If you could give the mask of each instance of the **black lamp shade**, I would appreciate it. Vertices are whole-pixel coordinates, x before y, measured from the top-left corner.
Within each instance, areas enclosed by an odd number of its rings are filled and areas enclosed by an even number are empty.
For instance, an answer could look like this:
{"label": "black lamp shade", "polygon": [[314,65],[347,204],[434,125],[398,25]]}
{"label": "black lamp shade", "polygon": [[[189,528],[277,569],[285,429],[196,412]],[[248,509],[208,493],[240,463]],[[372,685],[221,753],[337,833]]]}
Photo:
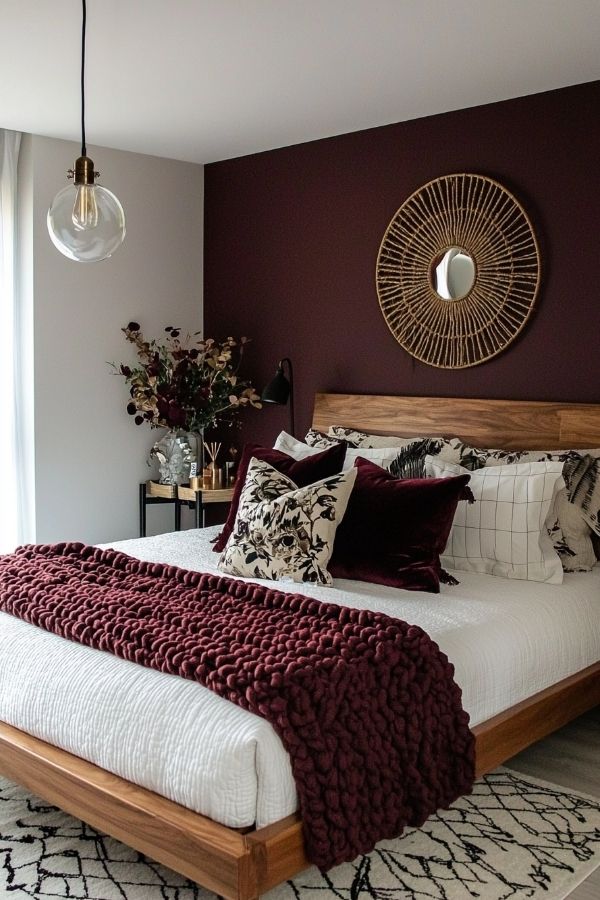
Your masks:
{"label": "black lamp shade", "polygon": [[[279,363],[274,377],[266,386],[262,392],[261,399],[263,403],[286,406],[289,400],[290,414],[290,433],[295,437],[294,394],[293,366],[290,357],[284,357]],[[284,373],[284,366],[287,366],[289,377]]]}
{"label": "black lamp shade", "polygon": [[266,385],[262,392],[261,398],[262,402],[280,405],[286,405],[288,401],[290,393],[290,383],[280,366],[272,380]]}

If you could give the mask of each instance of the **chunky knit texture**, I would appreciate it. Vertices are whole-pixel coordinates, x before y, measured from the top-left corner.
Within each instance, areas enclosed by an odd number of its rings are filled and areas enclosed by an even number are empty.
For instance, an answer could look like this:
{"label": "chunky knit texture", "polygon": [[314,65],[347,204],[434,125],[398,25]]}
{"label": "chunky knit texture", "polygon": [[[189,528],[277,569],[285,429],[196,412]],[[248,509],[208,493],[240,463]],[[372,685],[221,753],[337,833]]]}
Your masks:
{"label": "chunky knit texture", "polygon": [[453,666],[422,629],[377,613],[341,607],[262,586],[137,560],[123,553],[72,543],[23,547],[0,559],[0,609],[61,636],[161,671],[195,680],[247,710],[266,718],[274,727],[290,755],[299,798],[308,857],[323,870],[371,850],[378,840],[398,836],[406,825],[418,826],[433,812],[470,790],[474,775],[474,742],[453,676]]}

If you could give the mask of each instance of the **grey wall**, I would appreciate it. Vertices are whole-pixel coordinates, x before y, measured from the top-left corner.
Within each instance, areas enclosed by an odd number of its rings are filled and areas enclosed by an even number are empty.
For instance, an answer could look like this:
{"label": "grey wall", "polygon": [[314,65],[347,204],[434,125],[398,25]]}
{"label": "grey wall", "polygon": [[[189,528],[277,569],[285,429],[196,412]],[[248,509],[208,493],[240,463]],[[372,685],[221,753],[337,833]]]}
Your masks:
{"label": "grey wall", "polygon": [[[202,327],[203,168],[197,165],[91,146],[87,150],[102,174],[101,183],[115,192],[125,209],[127,228],[125,242],[112,259],[93,264],[79,264],[66,259],[53,246],[47,233],[46,213],[53,196],[65,183],[65,173],[79,154],[78,145],[32,135],[30,147],[30,164],[33,181],[32,250],[33,289],[36,540],[41,543],[72,538],[92,543],[136,536],[138,528],[137,485],[152,475],[145,462],[149,448],[160,433],[144,426],[137,428],[125,411],[127,391],[124,379],[111,375],[106,361],[134,363],[135,355],[119,329],[133,319],[140,322],[147,336],[161,336],[165,325],[175,324],[194,331]],[[149,509],[149,525],[155,530],[172,530],[172,507]]]}

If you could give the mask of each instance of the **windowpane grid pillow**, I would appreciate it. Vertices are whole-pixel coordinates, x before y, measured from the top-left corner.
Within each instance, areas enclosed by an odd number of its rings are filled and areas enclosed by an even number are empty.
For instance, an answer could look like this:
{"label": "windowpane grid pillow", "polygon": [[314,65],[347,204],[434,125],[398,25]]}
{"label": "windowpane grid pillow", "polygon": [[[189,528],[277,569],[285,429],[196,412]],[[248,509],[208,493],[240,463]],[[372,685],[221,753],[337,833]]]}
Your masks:
{"label": "windowpane grid pillow", "polygon": [[[548,521],[553,524],[555,517],[553,510],[556,494],[564,485],[562,478],[562,462],[544,461],[479,469],[471,474],[470,486],[476,501],[473,505],[459,504],[448,541],[441,559],[442,565],[462,571],[480,572],[510,578],[557,583],[562,581],[563,573],[561,564],[548,533]],[[428,457],[426,461],[426,474],[430,477],[449,477],[468,471],[457,465]]]}
{"label": "windowpane grid pillow", "polygon": [[563,476],[566,486],[556,498],[556,519],[551,531],[555,548],[560,556],[564,571],[588,571],[597,563],[597,556],[592,540],[592,532],[600,537],[600,449],[576,450],[541,450],[527,451],[475,448],[465,446],[465,454],[470,453],[486,467],[492,467],[529,462],[551,461],[564,463]]}

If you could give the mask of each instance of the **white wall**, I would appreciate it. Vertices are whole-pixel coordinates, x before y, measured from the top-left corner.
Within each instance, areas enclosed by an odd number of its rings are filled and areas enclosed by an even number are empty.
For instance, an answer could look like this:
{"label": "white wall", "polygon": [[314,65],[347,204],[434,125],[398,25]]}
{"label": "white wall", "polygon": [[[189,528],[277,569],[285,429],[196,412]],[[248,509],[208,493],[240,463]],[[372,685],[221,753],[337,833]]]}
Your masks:
{"label": "white wall", "polygon": [[17,389],[23,401],[21,409],[18,448],[22,478],[19,486],[19,498],[21,506],[21,542],[30,543],[35,541],[35,469],[34,390],[33,313],[33,164],[31,135],[23,134],[21,141],[18,166],[18,270],[17,289],[18,293],[16,334],[19,342],[17,349],[15,374]]}
{"label": "white wall", "polygon": [[[124,206],[127,229],[126,241],[111,259],[92,264],[75,263],[62,256],[49,241],[45,214],[55,193],[66,183],[65,174],[80,152],[77,144],[33,136],[31,145],[33,180],[33,253],[36,541],[43,542],[72,539],[93,543],[138,535],[138,484],[153,473],[146,465],[147,450],[162,432],[136,426],[125,410],[128,395],[125,380],[111,374],[107,362],[135,362],[135,355],[120,329],[133,319],[140,323],[146,335],[160,337],[169,323],[194,331],[202,327],[203,215],[203,168],[197,165],[91,146],[87,148],[102,176],[99,182],[114,191]],[[148,508],[149,532],[173,529],[173,507]]]}

